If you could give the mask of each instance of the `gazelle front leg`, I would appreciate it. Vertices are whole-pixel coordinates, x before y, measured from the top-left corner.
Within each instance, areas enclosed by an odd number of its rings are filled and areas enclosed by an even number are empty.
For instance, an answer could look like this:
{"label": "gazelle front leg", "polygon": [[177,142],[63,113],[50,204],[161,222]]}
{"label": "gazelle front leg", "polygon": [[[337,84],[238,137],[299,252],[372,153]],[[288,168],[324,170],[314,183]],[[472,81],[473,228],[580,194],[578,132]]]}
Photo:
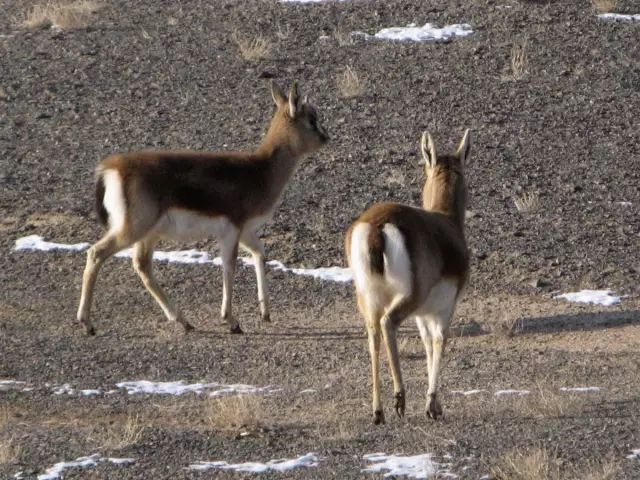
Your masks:
{"label": "gazelle front leg", "polygon": [[223,266],[223,296],[221,308],[221,317],[226,321],[229,326],[231,333],[238,334],[243,333],[237,320],[233,317],[232,310],[232,298],[233,284],[237,258],[239,233],[235,228],[226,234],[221,240],[221,255]]}
{"label": "gazelle front leg", "polygon": [[265,266],[265,257],[264,246],[256,232],[243,232],[240,242],[243,247],[250,252],[253,258],[256,275],[257,287],[262,322],[270,322],[270,311]]}
{"label": "gazelle front leg", "polygon": [[376,318],[373,322],[367,321],[368,342],[371,360],[372,372],[372,405],[374,417],[374,424],[385,424],[385,419],[380,400],[380,380],[379,363],[380,341],[380,330],[378,320]]}

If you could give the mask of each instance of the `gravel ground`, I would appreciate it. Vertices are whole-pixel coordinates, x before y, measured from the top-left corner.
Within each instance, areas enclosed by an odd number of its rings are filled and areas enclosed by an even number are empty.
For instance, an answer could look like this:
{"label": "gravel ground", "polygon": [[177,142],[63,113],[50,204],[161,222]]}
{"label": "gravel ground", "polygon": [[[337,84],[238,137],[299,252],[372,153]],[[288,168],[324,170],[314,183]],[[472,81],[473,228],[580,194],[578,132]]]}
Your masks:
{"label": "gravel ground", "polygon": [[[460,478],[476,479],[495,470],[510,455],[544,449],[563,472],[561,478],[581,478],[610,466],[621,479],[640,478],[640,461],[625,458],[640,445],[640,347],[640,140],[640,23],[599,22],[589,2],[362,0],[305,5],[282,4],[272,0],[104,2],[86,27],[72,30],[26,29],[18,25],[33,1],[7,0],[0,11],[0,380],[23,380],[28,385],[0,387],[0,478],[23,471],[28,479],[58,462],[92,454],[137,458],[131,467],[100,463],[95,469],[66,471],[65,478],[233,478],[247,474],[191,472],[184,467],[197,460],[265,461],[317,453],[320,466],[264,476],[323,478],[376,477],[361,471],[366,453],[430,454]],[[268,78],[286,85],[295,78],[316,104],[333,139],[327,147],[302,162],[274,218],[263,231],[269,257],[296,267],[343,265],[342,237],[351,220],[377,200],[418,203],[423,179],[418,162],[418,137],[428,128],[442,151],[454,148],[465,128],[473,130],[468,237],[473,254],[471,283],[461,303],[442,378],[445,419],[433,423],[423,415],[426,387],[425,357],[413,325],[403,325],[402,363],[407,385],[408,415],[401,420],[391,416],[392,386],[383,367],[383,399],[388,424],[375,428],[370,417],[370,377],[365,334],[354,304],[352,287],[269,270],[274,324],[260,326],[253,271],[239,268],[234,307],[247,335],[229,336],[218,315],[222,281],[217,267],[158,264],[158,277],[198,330],[186,336],[161,320],[161,314],[125,260],[113,260],[102,270],[94,311],[98,337],[87,338],[73,321],[84,260],[83,254],[12,252],[15,239],[34,233],[58,242],[95,241],[101,233],[92,210],[93,168],[106,154],[143,148],[246,149],[258,143],[272,110]],[[117,393],[92,397],[52,394],[52,387],[68,383],[77,389],[113,389],[116,382],[139,379],[276,385],[282,392],[241,401],[236,396],[221,400],[191,393],[177,398]],[[389,43],[345,35],[412,23],[471,23],[474,35],[442,44]],[[615,307],[579,306],[552,299],[553,294],[583,288],[609,288],[626,297]],[[273,46],[266,58],[248,62],[240,56],[234,37],[264,36]],[[348,65],[358,72],[365,88],[359,96],[344,99],[336,80]],[[512,78],[512,45],[524,43],[528,67],[521,79]],[[538,198],[533,211],[519,212],[513,200],[524,195]],[[507,388],[531,390],[529,396],[498,398],[493,393]],[[598,386],[601,392],[565,393],[559,387]],[[214,242],[162,246],[216,250]],[[618,12],[640,13],[632,0],[618,2]],[[487,389],[465,397],[451,392]]]}

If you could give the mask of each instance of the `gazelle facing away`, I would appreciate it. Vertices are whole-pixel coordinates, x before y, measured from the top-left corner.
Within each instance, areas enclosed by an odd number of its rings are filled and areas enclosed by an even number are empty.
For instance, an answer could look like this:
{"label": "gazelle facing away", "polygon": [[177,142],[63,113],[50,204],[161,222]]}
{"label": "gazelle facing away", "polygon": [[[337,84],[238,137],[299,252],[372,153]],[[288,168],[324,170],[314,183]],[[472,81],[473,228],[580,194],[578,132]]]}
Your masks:
{"label": "gazelle facing away", "polygon": [[423,209],[392,203],[379,203],[367,210],[351,225],[346,236],[346,253],[353,272],[359,308],[365,318],[368,335],[372,369],[374,423],[385,423],[380,399],[379,360],[380,335],[384,339],[394,384],[396,414],[403,417],[405,409],[405,393],[400,369],[396,335],[399,326],[407,317],[414,317],[426,350],[429,387],[427,393],[426,414],[434,420],[443,413],[437,398],[438,376],[449,327],[458,297],[467,279],[469,266],[468,252],[464,234],[464,220],[467,197],[464,167],[470,148],[469,133],[467,129],[455,156],[438,156],[431,136],[424,132],[420,147],[426,164],[426,181],[423,191]]}
{"label": "gazelle facing away", "polygon": [[192,328],[162,290],[152,274],[152,259],[154,247],[159,240],[165,238],[184,240],[215,237],[219,240],[223,269],[223,294],[221,314],[228,324],[232,333],[243,333],[231,311],[233,278],[239,244],[251,253],[255,262],[259,302],[262,320],[269,321],[270,317],[265,273],[264,248],[256,231],[271,217],[300,157],[318,150],[329,138],[320,124],[316,110],[311,104],[299,97],[295,82],[288,97],[272,82],[271,92],[277,108],[262,144],[252,153],[227,152],[217,153],[146,151],[111,156],[102,161],[97,170],[96,205],[100,221],[109,227],[107,233],[88,250],[77,317],[90,335],[95,333],[89,316],[97,274],[104,261],[119,251],[133,245],[133,265],[147,289],[159,304],[169,320],[180,322],[186,331]]}

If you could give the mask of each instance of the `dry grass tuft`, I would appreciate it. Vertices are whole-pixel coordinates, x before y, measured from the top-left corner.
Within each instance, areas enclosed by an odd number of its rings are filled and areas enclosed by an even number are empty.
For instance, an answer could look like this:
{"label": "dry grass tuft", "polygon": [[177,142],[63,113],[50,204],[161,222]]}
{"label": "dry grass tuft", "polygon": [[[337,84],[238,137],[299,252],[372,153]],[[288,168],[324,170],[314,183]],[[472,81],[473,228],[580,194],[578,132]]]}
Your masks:
{"label": "dry grass tuft", "polygon": [[515,451],[507,453],[491,470],[491,476],[496,480],[559,480],[562,478],[560,472],[560,464],[557,457],[550,455],[546,449],[535,449],[529,452]]}
{"label": "dry grass tuft", "polygon": [[341,30],[336,30],[333,35],[338,45],[342,47],[351,45],[355,44],[353,36],[350,32],[346,32]]}
{"label": "dry grass tuft", "polygon": [[8,95],[6,91],[3,87],[0,87],[0,100],[6,100],[8,99]]}
{"label": "dry grass tuft", "polygon": [[505,309],[498,313],[491,330],[494,333],[509,338],[513,337],[522,331],[523,327],[523,320]]}
{"label": "dry grass tuft", "polygon": [[619,462],[615,459],[610,459],[603,462],[595,462],[595,464],[591,464],[584,472],[577,472],[575,476],[576,480],[615,480],[619,478],[621,466]]}
{"label": "dry grass tuft", "polygon": [[15,444],[13,438],[0,438],[0,465],[14,463],[19,461],[21,451],[20,447]]}
{"label": "dry grass tuft", "polygon": [[27,15],[22,25],[27,28],[36,28],[51,27],[63,30],[68,29],[80,28],[84,27],[90,23],[91,15],[102,7],[100,3],[90,0],[77,0],[75,1],[50,1],[45,4],[33,6],[27,13]]}
{"label": "dry grass tuft", "polygon": [[267,57],[271,51],[273,47],[272,43],[267,39],[261,36],[251,37],[245,35],[236,30],[232,35],[232,39],[236,44],[243,59],[253,62],[260,60]]}
{"label": "dry grass tuft", "polygon": [[104,448],[110,450],[115,450],[136,444],[140,441],[145,427],[137,415],[129,414],[124,422],[115,422],[97,433],[94,439]]}
{"label": "dry grass tuft", "polygon": [[616,7],[618,2],[617,0],[591,0],[593,5],[597,12],[602,13],[609,13],[613,11]]}
{"label": "dry grass tuft", "polygon": [[524,36],[516,40],[512,46],[511,53],[511,72],[510,79],[516,81],[523,79],[528,74],[528,65],[529,65],[527,53],[528,43],[528,37]]}
{"label": "dry grass tuft", "polygon": [[532,193],[526,193],[514,198],[514,203],[518,212],[523,213],[532,213],[538,210],[540,206],[540,202],[539,195],[534,192]]}
{"label": "dry grass tuft", "polygon": [[343,98],[352,98],[360,96],[365,92],[366,82],[351,66],[348,66],[336,79],[337,86]]}
{"label": "dry grass tuft", "polygon": [[205,415],[208,425],[213,428],[223,430],[256,429],[261,427],[266,424],[267,413],[264,407],[262,398],[254,395],[244,395],[236,396],[213,397],[205,406]]}

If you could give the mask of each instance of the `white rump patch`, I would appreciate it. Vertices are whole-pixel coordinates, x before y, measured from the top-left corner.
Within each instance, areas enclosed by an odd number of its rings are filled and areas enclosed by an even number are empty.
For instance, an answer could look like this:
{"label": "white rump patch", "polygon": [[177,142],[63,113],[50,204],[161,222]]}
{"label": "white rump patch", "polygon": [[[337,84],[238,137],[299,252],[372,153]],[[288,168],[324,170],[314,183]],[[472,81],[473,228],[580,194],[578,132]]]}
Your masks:
{"label": "white rump patch", "polygon": [[103,204],[109,215],[109,226],[111,230],[119,230],[124,228],[126,215],[126,205],[122,183],[119,173],[115,170],[106,170],[102,172],[105,189]]}
{"label": "white rump patch", "polygon": [[354,35],[363,36],[368,39],[372,38],[384,40],[415,42],[429,42],[448,41],[458,37],[465,37],[470,35],[474,32],[469,24],[454,24],[439,28],[427,22],[424,26],[419,27],[414,24],[410,24],[405,27],[396,27],[384,28],[372,36],[361,32],[353,32]]}
{"label": "white rump patch", "polygon": [[373,464],[361,471],[375,473],[385,472],[384,477],[406,476],[410,478],[421,479],[433,478],[437,475],[442,476],[456,476],[444,469],[442,465],[434,461],[432,454],[426,454],[411,456],[387,455],[383,453],[376,453],[364,455],[363,459]]}
{"label": "white rump patch", "polygon": [[213,469],[230,470],[238,472],[259,473],[263,473],[272,471],[277,472],[283,472],[301,468],[318,467],[319,458],[313,453],[309,453],[305,455],[294,459],[283,459],[271,460],[266,463],[254,462],[250,462],[234,464],[230,464],[225,461],[217,461],[209,462],[201,461],[191,464],[187,469],[201,471],[205,471]]}
{"label": "white rump patch", "polygon": [[612,290],[582,290],[578,292],[572,292],[555,296],[554,299],[565,299],[571,302],[588,303],[606,306],[611,306],[620,303],[621,297],[612,295]]}
{"label": "white rump patch", "polygon": [[362,222],[356,225],[353,230],[351,238],[351,245],[350,258],[353,277],[357,291],[365,291],[370,281],[371,273],[370,268],[369,247],[368,240],[371,228],[370,224]]}
{"label": "white rump patch", "polygon": [[640,22],[640,14],[627,14],[607,13],[599,14],[598,17],[601,20],[605,21],[628,22],[632,22],[636,21]]}
{"label": "white rump patch", "polygon": [[412,292],[412,274],[410,258],[406,245],[404,237],[395,225],[388,223],[383,226],[383,231],[385,235],[384,266],[385,270],[384,274],[386,282],[397,295],[404,297],[410,296]]}

